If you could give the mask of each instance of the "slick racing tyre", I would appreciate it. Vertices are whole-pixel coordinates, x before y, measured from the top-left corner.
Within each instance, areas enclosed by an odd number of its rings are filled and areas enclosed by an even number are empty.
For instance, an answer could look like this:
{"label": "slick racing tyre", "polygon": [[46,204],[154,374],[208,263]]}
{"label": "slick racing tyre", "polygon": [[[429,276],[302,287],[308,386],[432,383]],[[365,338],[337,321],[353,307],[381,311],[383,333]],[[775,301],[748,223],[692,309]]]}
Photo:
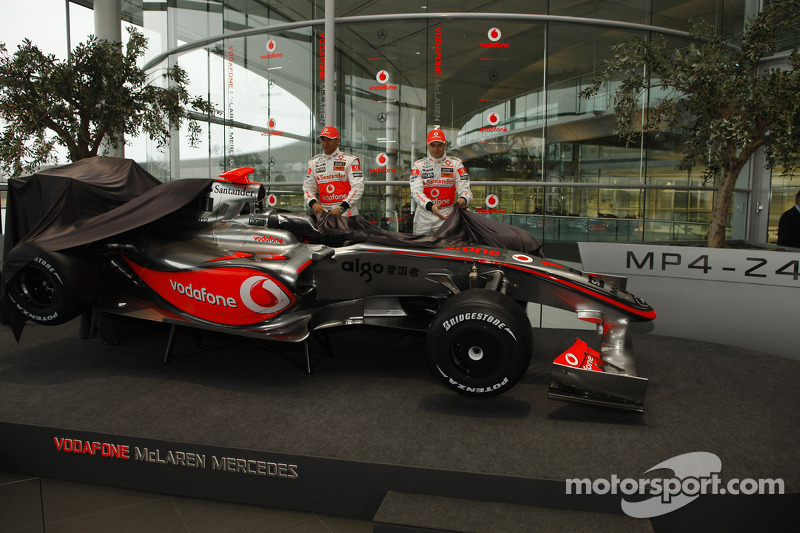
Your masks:
{"label": "slick racing tyre", "polygon": [[85,311],[99,296],[101,286],[99,266],[90,257],[74,253],[60,252],[47,252],[39,255],[26,265],[16,274],[7,287],[8,294],[18,310],[28,319],[36,323],[54,325],[65,323]]}
{"label": "slick racing tyre", "polygon": [[464,394],[475,396],[488,396],[502,393],[518,382],[528,368],[533,344],[531,326],[526,314],[514,300],[503,294],[489,289],[470,289],[452,297],[444,303],[429,326],[427,337],[427,358],[432,373],[439,378],[450,388]]}

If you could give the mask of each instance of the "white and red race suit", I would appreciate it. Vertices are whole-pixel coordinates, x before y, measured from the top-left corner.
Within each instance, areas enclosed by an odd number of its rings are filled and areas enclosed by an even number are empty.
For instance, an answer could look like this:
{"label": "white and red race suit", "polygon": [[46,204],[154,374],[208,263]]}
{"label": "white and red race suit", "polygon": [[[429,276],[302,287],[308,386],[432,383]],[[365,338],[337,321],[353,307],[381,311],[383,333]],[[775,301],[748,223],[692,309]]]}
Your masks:
{"label": "white and red race suit", "polygon": [[354,216],[358,214],[356,204],[364,192],[363,175],[360,162],[357,157],[343,153],[338,148],[330,155],[320,154],[309,160],[307,175],[303,184],[304,197],[307,205],[311,207],[318,201],[327,211],[338,207],[341,211],[343,216]]}
{"label": "white and red race suit", "polygon": [[436,159],[429,156],[418,160],[413,163],[410,176],[410,184],[411,194],[417,205],[414,218],[413,233],[429,235],[434,232],[443,224],[444,220],[436,216],[431,210],[434,204],[438,205],[440,213],[445,216],[449,215],[457,204],[458,198],[464,198],[468,205],[472,198],[468,172],[459,158],[446,156]]}

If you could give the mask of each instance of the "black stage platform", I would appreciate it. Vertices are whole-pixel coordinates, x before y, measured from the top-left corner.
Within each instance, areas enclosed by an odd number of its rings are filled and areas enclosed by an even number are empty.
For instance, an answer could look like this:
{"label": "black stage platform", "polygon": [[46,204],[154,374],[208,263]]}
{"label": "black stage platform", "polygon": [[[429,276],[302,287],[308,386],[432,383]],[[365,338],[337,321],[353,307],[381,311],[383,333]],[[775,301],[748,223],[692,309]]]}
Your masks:
{"label": "black stage platform", "polygon": [[[320,359],[311,375],[245,341],[162,364],[170,327],[149,322],[119,320],[117,345],[78,338],[79,321],[56,327],[27,326],[18,345],[6,326],[0,330],[0,470],[196,497],[374,519],[376,531],[441,529],[490,531],[504,528],[493,511],[525,530],[538,530],[553,523],[549,515],[570,511],[573,522],[616,531],[735,530],[781,524],[798,515],[800,484],[800,361],[720,345],[648,335],[633,335],[639,373],[650,379],[644,415],[546,400],[550,360],[570,346],[577,336],[595,342],[592,331],[534,330],[537,358],[522,381],[506,395],[479,400],[448,392],[430,374],[425,363],[423,338],[365,329],[332,332],[335,357],[325,357],[321,346],[312,351]],[[717,454],[722,462],[721,479],[783,479],[787,496],[702,496],[683,508],[650,520],[629,519],[620,509],[620,495],[566,496],[566,478],[642,478],[649,469],[673,456],[702,451]],[[191,330],[181,330],[176,340],[177,351],[195,342]],[[301,360],[302,345],[275,345]],[[224,339],[219,335],[203,333],[204,345]],[[531,514],[538,516],[539,523],[519,522]]]}

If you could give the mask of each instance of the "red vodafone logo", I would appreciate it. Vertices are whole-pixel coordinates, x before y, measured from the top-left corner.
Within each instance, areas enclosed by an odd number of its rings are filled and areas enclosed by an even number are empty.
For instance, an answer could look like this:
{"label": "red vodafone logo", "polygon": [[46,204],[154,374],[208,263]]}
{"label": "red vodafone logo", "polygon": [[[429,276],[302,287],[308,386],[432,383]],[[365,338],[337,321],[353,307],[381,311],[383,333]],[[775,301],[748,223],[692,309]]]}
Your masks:
{"label": "red vodafone logo", "polygon": [[499,204],[499,199],[496,195],[492,194],[486,196],[485,203],[486,207],[491,209],[497,207]]}
{"label": "red vodafone logo", "polygon": [[247,308],[256,313],[270,315],[276,314],[286,308],[292,303],[292,299],[286,295],[282,289],[269,276],[251,276],[243,282],[240,288],[240,295],[242,302]]}
{"label": "red vodafone logo", "polygon": [[492,112],[487,118],[487,122],[492,126],[496,126],[500,121],[501,118],[499,114],[495,112]]}
{"label": "red vodafone logo", "polygon": [[326,192],[329,194],[331,194],[335,192],[335,188],[334,184],[330,183],[332,184],[328,184],[326,188]]}
{"label": "red vodafone logo", "polygon": [[383,153],[379,153],[375,158],[375,161],[377,165],[381,167],[385,167],[388,163],[389,158],[388,158],[387,154]]}
{"label": "red vodafone logo", "polygon": [[385,70],[381,70],[377,73],[376,77],[376,81],[379,83],[383,84],[387,83],[389,79],[389,75],[387,71]]}
{"label": "red vodafone logo", "polygon": [[502,35],[501,31],[499,28],[493,27],[487,32],[488,37],[491,42],[495,42],[499,41]]}
{"label": "red vodafone logo", "polygon": [[533,260],[533,258],[527,255],[521,254],[515,254],[511,257],[515,260],[522,263],[531,263]]}
{"label": "red vodafone logo", "polygon": [[271,129],[275,129],[276,125],[276,122],[274,118],[270,118],[268,122],[268,128]]}
{"label": "red vodafone logo", "polygon": [[430,190],[430,197],[433,198],[438,198],[438,197],[440,194],[440,192],[438,188],[434,188]]}
{"label": "red vodafone logo", "polygon": [[276,43],[273,39],[269,39],[266,45],[266,50],[270,53],[274,52],[276,48]]}
{"label": "red vodafone logo", "polygon": [[274,207],[277,203],[278,199],[276,195],[274,194],[270,194],[267,198],[267,203],[269,207]]}

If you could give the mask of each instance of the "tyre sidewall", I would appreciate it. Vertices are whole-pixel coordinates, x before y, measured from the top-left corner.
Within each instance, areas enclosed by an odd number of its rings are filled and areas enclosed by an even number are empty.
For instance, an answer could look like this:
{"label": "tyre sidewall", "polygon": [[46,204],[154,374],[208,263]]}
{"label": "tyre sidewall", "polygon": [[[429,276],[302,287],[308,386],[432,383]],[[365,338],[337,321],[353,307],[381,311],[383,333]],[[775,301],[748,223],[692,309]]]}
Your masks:
{"label": "tyre sidewall", "polygon": [[[100,274],[95,262],[86,256],[55,252],[41,254],[25,266],[12,280],[8,288],[8,294],[17,309],[28,319],[36,323],[48,325],[57,325],[67,322],[82,312],[98,297],[100,285]],[[45,303],[29,297],[26,291],[31,289],[25,285],[35,277],[42,277],[52,288],[52,299]]]}
{"label": "tyre sidewall", "polygon": [[[498,292],[484,289],[475,289],[460,293],[446,302],[434,318],[428,332],[427,342],[428,362],[432,372],[450,388],[464,394],[476,396],[489,396],[502,393],[515,385],[526,371],[530,362],[532,343],[531,327],[527,317],[511,298]],[[486,368],[476,367],[477,363],[469,360],[469,348],[473,345],[481,349],[483,356],[488,357]]]}

